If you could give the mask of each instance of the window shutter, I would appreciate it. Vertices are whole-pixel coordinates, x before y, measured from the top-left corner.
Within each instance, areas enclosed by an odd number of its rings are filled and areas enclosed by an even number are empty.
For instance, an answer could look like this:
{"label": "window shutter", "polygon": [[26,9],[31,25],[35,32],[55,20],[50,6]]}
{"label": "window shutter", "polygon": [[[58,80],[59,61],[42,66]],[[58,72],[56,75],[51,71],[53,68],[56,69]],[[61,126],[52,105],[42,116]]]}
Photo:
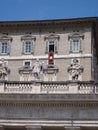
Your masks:
{"label": "window shutter", "polygon": [[55,44],[55,53],[58,53],[57,41],[56,39]]}
{"label": "window shutter", "polygon": [[10,42],[7,42],[7,54],[10,54]]}
{"label": "window shutter", "polygon": [[22,48],[22,52],[24,55],[25,51],[25,42],[23,40]]}
{"label": "window shutter", "polygon": [[31,52],[33,55],[34,51],[34,43],[35,42],[31,41]]}
{"label": "window shutter", "polygon": [[80,47],[80,51],[82,51],[82,47],[81,40],[79,40]]}
{"label": "window shutter", "polygon": [[72,40],[70,40],[70,50],[72,53],[72,44],[73,44]]}
{"label": "window shutter", "polygon": [[2,43],[0,41],[0,55],[2,51]]}
{"label": "window shutter", "polygon": [[47,40],[46,43],[46,53],[48,53],[49,44]]}

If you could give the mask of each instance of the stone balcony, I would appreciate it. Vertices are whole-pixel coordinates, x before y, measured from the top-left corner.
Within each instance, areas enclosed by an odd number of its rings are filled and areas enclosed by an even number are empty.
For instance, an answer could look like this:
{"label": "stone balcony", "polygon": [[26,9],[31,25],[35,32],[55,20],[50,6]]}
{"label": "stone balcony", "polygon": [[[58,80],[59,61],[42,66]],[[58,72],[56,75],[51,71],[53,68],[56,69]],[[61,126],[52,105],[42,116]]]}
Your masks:
{"label": "stone balcony", "polygon": [[47,82],[39,81],[41,82],[35,81],[22,82],[18,81],[1,81],[0,84],[0,93],[26,93],[30,94],[28,93],[37,94],[50,94],[48,93],[52,94],[50,93],[59,94],[65,94],[63,93],[70,94],[95,94],[93,93],[97,94],[98,92],[98,82],[90,81],[74,81],[76,82],[71,81],[63,82],[64,81],[60,82]]}

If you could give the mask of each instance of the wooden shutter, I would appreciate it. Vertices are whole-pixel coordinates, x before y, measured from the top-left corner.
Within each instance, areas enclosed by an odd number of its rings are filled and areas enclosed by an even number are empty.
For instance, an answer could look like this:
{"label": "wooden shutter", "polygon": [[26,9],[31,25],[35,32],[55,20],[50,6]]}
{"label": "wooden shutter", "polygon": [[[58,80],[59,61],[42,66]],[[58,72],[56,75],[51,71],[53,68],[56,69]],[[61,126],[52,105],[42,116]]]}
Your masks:
{"label": "wooden shutter", "polygon": [[10,42],[7,42],[7,54],[10,54]]}
{"label": "wooden shutter", "polygon": [[46,41],[46,53],[48,53],[49,45],[49,41]]}
{"label": "wooden shutter", "polygon": [[25,42],[23,40],[22,49],[22,53],[25,54]]}
{"label": "wooden shutter", "polygon": [[55,46],[54,50],[55,48],[55,53],[59,53],[58,52],[57,40],[56,39],[54,45],[55,43],[54,48]]}
{"label": "wooden shutter", "polygon": [[72,52],[73,51],[72,46],[73,42],[74,41],[70,40],[70,51]]}

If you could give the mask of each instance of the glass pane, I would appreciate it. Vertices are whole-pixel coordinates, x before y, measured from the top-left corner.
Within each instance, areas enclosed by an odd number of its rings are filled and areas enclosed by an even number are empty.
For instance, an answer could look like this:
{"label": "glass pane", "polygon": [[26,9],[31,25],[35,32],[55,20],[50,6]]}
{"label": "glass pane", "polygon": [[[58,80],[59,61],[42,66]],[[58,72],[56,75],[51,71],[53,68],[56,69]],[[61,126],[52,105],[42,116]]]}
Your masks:
{"label": "glass pane", "polygon": [[76,52],[80,51],[80,43],[78,39],[74,39],[72,42],[72,51]]}
{"label": "glass pane", "polygon": [[2,42],[2,53],[7,53],[8,49],[8,45],[5,41],[3,44]]}
{"label": "glass pane", "polygon": [[31,53],[31,47],[32,49],[31,42],[26,42],[25,45],[25,53]]}

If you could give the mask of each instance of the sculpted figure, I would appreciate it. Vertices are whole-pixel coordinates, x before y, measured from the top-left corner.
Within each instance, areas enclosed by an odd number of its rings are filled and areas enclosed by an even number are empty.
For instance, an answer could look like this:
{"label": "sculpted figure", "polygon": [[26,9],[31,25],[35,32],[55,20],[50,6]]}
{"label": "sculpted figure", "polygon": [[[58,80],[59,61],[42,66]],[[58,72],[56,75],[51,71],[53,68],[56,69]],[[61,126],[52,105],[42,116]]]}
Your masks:
{"label": "sculpted figure", "polygon": [[39,79],[40,81],[40,74],[42,70],[42,66],[40,62],[39,63],[39,59],[38,58],[34,64],[33,69],[33,74],[35,78],[35,79]]}
{"label": "sculpted figure", "polygon": [[0,62],[0,80],[5,80],[6,77],[10,71],[7,66],[5,61],[4,60],[3,58]]}
{"label": "sculpted figure", "polygon": [[79,75],[83,72],[83,67],[81,66],[80,65],[78,60],[76,59],[75,58],[68,69],[68,73],[69,72],[72,78],[72,80],[78,80],[79,79]]}

